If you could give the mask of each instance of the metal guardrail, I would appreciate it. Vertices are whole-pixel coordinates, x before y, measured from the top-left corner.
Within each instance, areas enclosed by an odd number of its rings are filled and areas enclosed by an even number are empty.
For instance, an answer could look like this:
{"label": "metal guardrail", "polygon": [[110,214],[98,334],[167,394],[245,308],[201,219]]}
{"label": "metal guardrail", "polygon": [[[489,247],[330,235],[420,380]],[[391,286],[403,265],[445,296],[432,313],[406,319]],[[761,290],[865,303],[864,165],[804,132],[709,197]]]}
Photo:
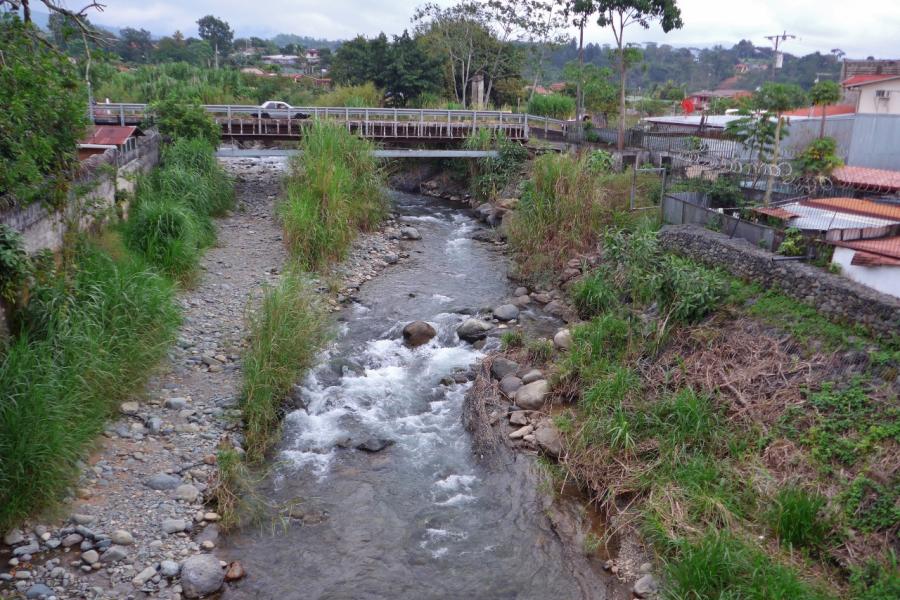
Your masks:
{"label": "metal guardrail", "polygon": [[[552,118],[521,113],[498,111],[439,109],[381,108],[367,107],[310,107],[292,107],[290,113],[307,113],[309,119],[370,122],[376,121],[381,122],[460,123],[476,125],[480,123],[519,125],[548,132],[552,131],[567,135],[569,122]],[[94,104],[92,113],[95,118],[115,119],[122,125],[136,119],[143,119],[146,113],[147,104],[131,103]],[[230,120],[244,116],[261,119],[266,110],[258,106],[248,105],[204,105],[205,110],[217,117],[224,117]],[[297,119],[283,118],[288,121]]]}

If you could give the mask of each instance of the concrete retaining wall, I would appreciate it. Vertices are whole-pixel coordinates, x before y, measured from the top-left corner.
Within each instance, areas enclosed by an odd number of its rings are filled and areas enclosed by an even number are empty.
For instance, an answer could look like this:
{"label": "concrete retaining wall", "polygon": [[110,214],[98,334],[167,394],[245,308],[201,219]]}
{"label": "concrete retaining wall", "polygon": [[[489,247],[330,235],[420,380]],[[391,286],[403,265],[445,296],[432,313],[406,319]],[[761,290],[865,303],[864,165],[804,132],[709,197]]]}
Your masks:
{"label": "concrete retaining wall", "polygon": [[133,192],[137,175],[147,172],[159,163],[159,136],[152,132],[139,139],[137,156],[127,163],[117,167],[117,151],[112,149],[84,161],[70,188],[66,205],[58,210],[49,210],[38,203],[0,213],[0,223],[5,224],[21,233],[25,250],[32,254],[43,249],[58,250],[62,247],[65,236],[70,230],[85,231],[101,227],[115,216],[118,208],[126,212],[128,199]]}
{"label": "concrete retaining wall", "polygon": [[799,261],[774,261],[772,253],[756,247],[744,240],[731,238],[725,235],[692,225],[669,225],[662,228],[659,240],[665,249],[714,267],[719,267],[743,279],[756,282],[767,288],[775,288],[786,295],[815,308],[824,315],[836,321],[861,325],[877,336],[890,337],[900,332],[900,299],[882,293],[838,275]]}

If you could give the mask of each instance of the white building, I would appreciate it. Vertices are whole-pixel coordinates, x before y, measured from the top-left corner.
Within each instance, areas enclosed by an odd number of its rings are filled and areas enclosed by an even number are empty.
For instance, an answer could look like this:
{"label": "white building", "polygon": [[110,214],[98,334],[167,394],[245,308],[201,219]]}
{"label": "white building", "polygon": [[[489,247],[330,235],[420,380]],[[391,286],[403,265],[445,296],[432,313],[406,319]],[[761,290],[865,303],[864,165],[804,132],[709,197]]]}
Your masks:
{"label": "white building", "polygon": [[856,75],[842,82],[847,91],[854,91],[858,93],[856,104],[856,112],[860,114],[883,114],[900,115],[900,75]]}

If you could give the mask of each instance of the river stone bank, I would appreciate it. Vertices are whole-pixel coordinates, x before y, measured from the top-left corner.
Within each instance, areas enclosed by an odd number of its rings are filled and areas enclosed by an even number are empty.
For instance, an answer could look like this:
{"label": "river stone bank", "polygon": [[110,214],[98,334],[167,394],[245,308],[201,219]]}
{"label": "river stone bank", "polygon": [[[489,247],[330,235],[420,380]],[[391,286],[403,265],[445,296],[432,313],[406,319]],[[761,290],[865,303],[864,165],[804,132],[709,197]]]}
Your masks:
{"label": "river stone bank", "polygon": [[[236,159],[222,162],[238,181],[236,210],[218,221],[218,242],[201,260],[201,273],[194,288],[178,294],[183,317],[176,344],[163,365],[146,365],[156,373],[139,397],[120,405],[119,414],[110,420],[95,452],[82,465],[83,471],[59,518],[46,517],[5,533],[0,548],[0,597],[122,599],[195,597],[221,585],[222,579],[243,576],[241,565],[220,563],[211,553],[217,546],[219,516],[204,504],[208,482],[214,473],[217,447],[225,443],[241,449],[239,395],[242,383],[240,356],[246,337],[246,310],[259,302],[264,286],[275,284],[287,258],[280,228],[272,213],[285,167],[284,161]],[[358,236],[347,259],[318,283],[333,311],[355,295],[362,283],[375,277],[379,271],[409,256],[400,243],[399,223],[390,219],[381,231]]]}

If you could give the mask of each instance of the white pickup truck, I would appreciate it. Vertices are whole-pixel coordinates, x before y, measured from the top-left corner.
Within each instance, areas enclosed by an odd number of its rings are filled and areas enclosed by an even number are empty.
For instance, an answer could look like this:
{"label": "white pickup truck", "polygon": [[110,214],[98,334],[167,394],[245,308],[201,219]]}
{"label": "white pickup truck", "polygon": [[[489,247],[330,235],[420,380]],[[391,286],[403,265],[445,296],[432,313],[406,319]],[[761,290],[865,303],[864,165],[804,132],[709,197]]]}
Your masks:
{"label": "white pickup truck", "polygon": [[304,119],[309,118],[309,113],[304,112],[284,102],[270,100],[260,105],[258,114],[262,118],[281,118]]}

